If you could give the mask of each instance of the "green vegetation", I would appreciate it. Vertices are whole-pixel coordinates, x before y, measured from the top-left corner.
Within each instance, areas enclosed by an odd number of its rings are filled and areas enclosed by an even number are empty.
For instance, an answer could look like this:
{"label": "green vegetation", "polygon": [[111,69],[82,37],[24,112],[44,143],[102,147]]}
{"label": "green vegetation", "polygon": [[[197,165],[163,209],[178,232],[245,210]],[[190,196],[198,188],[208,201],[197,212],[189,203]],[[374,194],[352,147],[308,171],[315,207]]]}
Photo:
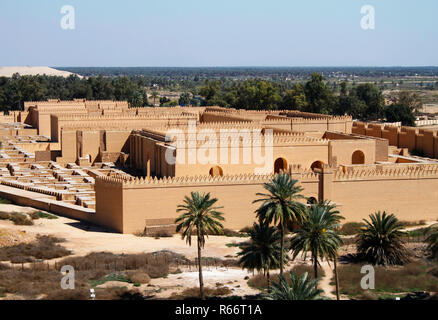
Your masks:
{"label": "green vegetation", "polygon": [[273,282],[272,288],[272,292],[268,293],[265,297],[269,300],[317,300],[322,299],[320,295],[324,292],[317,288],[318,279],[313,279],[307,275],[309,273],[305,273],[300,276],[294,273],[290,272],[289,275],[289,280],[280,274],[278,282]]}
{"label": "green vegetation", "polygon": [[239,263],[242,267],[251,271],[257,270],[259,272],[263,270],[263,274],[266,275],[268,287],[268,291],[270,287],[270,270],[278,269],[280,265],[279,261],[279,257],[284,258],[287,264],[286,255],[280,253],[281,247],[281,235],[276,228],[265,224],[260,224],[254,223],[253,228],[250,232],[250,241],[241,244],[241,251],[237,254],[240,258]]}
{"label": "green vegetation", "polygon": [[357,249],[360,256],[367,261],[375,265],[402,265],[409,261],[409,254],[401,238],[406,234],[401,231],[403,228],[403,224],[392,214],[389,215],[385,212],[381,213],[380,211],[370,216],[370,221],[364,219],[366,225],[359,233],[359,237]]}
{"label": "green vegetation", "polygon": [[11,204],[12,202],[6,199],[0,198],[0,204]]}
{"label": "green vegetation", "polygon": [[148,106],[147,94],[141,79],[131,79],[127,77],[106,78],[101,76],[86,78],[80,78],[76,76],[71,76],[66,78],[53,76],[20,76],[17,73],[10,78],[0,77],[0,111],[18,110],[22,110],[25,101],[38,101],[51,99],[71,100],[75,98],[85,98],[89,100],[127,100],[134,107]]}
{"label": "green vegetation", "polygon": [[255,195],[263,197],[252,202],[255,203],[262,202],[261,206],[256,210],[256,214],[261,224],[271,225],[272,223],[277,225],[280,231],[281,240],[280,243],[280,274],[283,274],[284,252],[285,245],[284,247],[285,230],[286,226],[295,222],[302,222],[305,218],[305,206],[297,200],[304,199],[304,197],[299,193],[304,189],[297,185],[298,181],[291,179],[288,174],[278,174],[268,183],[264,183],[264,187],[268,192],[267,194],[263,193],[258,193]]}
{"label": "green vegetation", "polygon": [[215,198],[210,198],[210,193],[202,194],[199,192],[191,192],[191,197],[185,196],[184,200],[184,204],[178,206],[177,212],[183,212],[174,222],[179,225],[177,227],[177,232],[182,231],[182,238],[186,240],[191,247],[192,234],[195,233],[197,238],[198,263],[200,291],[200,298],[205,299],[203,288],[202,263],[202,258],[201,251],[205,244],[205,238],[208,233],[221,233],[223,226],[220,221],[224,221],[223,213],[216,211],[222,208],[213,206],[219,200]]}
{"label": "green vegetation", "polygon": [[413,111],[409,106],[401,104],[393,104],[385,108],[385,116],[388,122],[401,122],[403,126],[415,126],[415,121],[416,119],[414,115]]}
{"label": "green vegetation", "polygon": [[[268,288],[268,284],[266,276],[261,273],[254,276],[249,279],[247,283],[251,287],[260,290],[265,290]],[[301,265],[297,265],[293,267],[288,271],[296,274],[299,276],[307,272],[309,276],[313,278],[312,273],[313,275],[313,267],[305,264]],[[325,273],[323,269],[318,265],[318,274],[320,277],[324,277]],[[271,281],[275,281],[278,282],[279,278],[279,274],[273,274],[271,277]],[[290,279],[287,280],[290,281]]]}
{"label": "green vegetation", "polygon": [[109,274],[98,280],[91,280],[90,282],[90,286],[94,288],[95,287],[103,284],[109,281],[116,281],[121,282],[132,283],[132,281],[123,274],[117,273],[113,273],[115,274]]}
{"label": "green vegetation", "polygon": [[50,219],[50,220],[54,219],[58,219],[58,216],[55,216],[55,215],[40,211],[38,211],[36,212],[31,214],[32,219],[34,219],[34,220],[39,218],[46,219]]}

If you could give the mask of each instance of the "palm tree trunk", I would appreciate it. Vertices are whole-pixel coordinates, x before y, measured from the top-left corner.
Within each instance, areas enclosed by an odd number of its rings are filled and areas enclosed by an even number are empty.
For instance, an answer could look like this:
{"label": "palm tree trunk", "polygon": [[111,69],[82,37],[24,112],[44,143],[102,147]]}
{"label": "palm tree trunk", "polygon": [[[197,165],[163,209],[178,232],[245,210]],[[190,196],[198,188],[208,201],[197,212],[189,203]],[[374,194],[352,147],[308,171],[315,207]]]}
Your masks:
{"label": "palm tree trunk", "polygon": [[[314,258],[313,256],[314,264],[314,276],[315,280],[317,279],[318,275],[318,269],[317,271],[318,265],[318,261],[316,255]],[[315,285],[315,288],[317,288],[317,282]]]}
{"label": "palm tree trunk", "polygon": [[284,228],[282,223],[281,226],[280,230],[281,234],[281,246],[280,263],[280,275],[283,275],[283,270],[284,252]]}
{"label": "palm tree trunk", "polygon": [[335,276],[336,290],[336,296],[337,300],[340,300],[339,293],[339,281],[337,269],[337,257],[334,257],[334,272]]}
{"label": "palm tree trunk", "polygon": [[200,297],[203,301],[205,299],[204,294],[203,287],[203,283],[202,266],[201,247],[200,235],[199,228],[198,229],[198,242],[197,240],[198,248],[198,265],[199,277],[200,293]]}
{"label": "palm tree trunk", "polygon": [[271,283],[269,269],[267,271],[267,277],[268,293],[272,292],[271,291]]}

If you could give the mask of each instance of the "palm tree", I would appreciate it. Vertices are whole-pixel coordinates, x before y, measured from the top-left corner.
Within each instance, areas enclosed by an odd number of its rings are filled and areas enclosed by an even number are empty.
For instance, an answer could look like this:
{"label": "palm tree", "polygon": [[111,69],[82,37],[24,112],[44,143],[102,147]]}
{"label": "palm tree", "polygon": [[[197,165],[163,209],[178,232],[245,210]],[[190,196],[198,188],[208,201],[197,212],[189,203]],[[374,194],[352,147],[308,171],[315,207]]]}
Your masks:
{"label": "palm tree", "polygon": [[325,201],[311,206],[307,211],[307,218],[300,226],[300,228],[296,229],[290,243],[290,248],[292,251],[294,260],[301,252],[305,260],[309,251],[310,251],[314,269],[314,278],[318,278],[318,269],[319,259],[324,260],[334,259],[337,255],[338,248],[343,243],[337,231],[339,226],[339,222],[343,217],[339,215],[339,211],[335,210],[335,206]]}
{"label": "palm tree", "polygon": [[295,273],[290,272],[289,275],[290,281],[290,285],[284,276],[280,275],[279,278],[279,283],[273,281],[272,292],[266,295],[267,300],[316,300],[321,299],[321,294],[323,291],[317,288],[318,279],[311,279],[306,272],[299,276]]}
{"label": "palm tree", "polygon": [[158,97],[158,92],[157,91],[153,91],[151,94],[151,98],[152,96],[154,103],[154,107],[155,105],[156,100]]}
{"label": "palm tree", "polygon": [[357,243],[357,248],[359,256],[363,258],[367,261],[376,265],[401,265],[409,261],[409,254],[401,238],[405,233],[401,231],[405,226],[392,214],[389,215],[385,212],[381,213],[380,211],[369,216],[371,221],[364,219],[365,224],[364,228],[359,231]]}
{"label": "palm tree", "polygon": [[242,267],[251,271],[257,270],[259,272],[263,269],[263,275],[267,277],[268,289],[268,293],[270,290],[270,270],[279,268],[280,244],[281,236],[277,228],[264,224],[254,223],[253,228],[249,230],[250,240],[244,243],[240,246],[241,250],[238,254],[240,258],[239,263]]}
{"label": "palm tree", "polygon": [[432,256],[432,258],[438,258],[438,224],[434,224],[427,229],[427,232],[428,236],[425,241],[429,244],[427,248],[430,252]]}
{"label": "palm tree", "polygon": [[[340,224],[340,220],[344,219],[344,217],[340,215],[338,210],[336,208],[337,206],[329,201],[330,200],[325,200],[317,203],[317,205],[325,207],[327,210],[331,211],[331,215],[338,217],[338,219],[333,219],[332,221],[333,223],[332,228],[337,231],[339,230]],[[336,290],[336,296],[337,300],[340,300],[339,289],[339,280],[337,266],[338,254],[338,250],[336,250],[336,254],[333,258],[332,256],[334,267],[335,282]]]}
{"label": "palm tree", "polygon": [[269,224],[273,223],[277,225],[280,231],[281,236],[280,263],[280,274],[283,274],[284,254],[284,241],[285,227],[289,224],[295,222],[301,223],[305,218],[305,205],[297,201],[297,200],[305,198],[299,193],[304,189],[297,185],[298,180],[292,180],[288,174],[278,174],[268,183],[264,183],[264,187],[268,192],[267,194],[263,193],[258,193],[255,195],[263,197],[256,200],[252,203],[262,202],[261,206],[255,211],[260,222],[265,224]]}
{"label": "palm tree", "polygon": [[205,244],[205,236],[208,234],[218,234],[223,232],[223,225],[219,222],[225,220],[221,212],[217,211],[223,207],[215,207],[214,204],[219,200],[216,198],[210,198],[210,193],[202,194],[199,192],[191,192],[191,197],[185,196],[184,200],[184,204],[178,205],[177,212],[183,212],[175,221],[178,225],[176,231],[183,230],[182,235],[182,239],[186,239],[187,243],[191,246],[191,241],[192,235],[195,231],[197,237],[198,263],[200,290],[200,295],[201,299],[204,299],[203,285],[201,249],[203,249]]}

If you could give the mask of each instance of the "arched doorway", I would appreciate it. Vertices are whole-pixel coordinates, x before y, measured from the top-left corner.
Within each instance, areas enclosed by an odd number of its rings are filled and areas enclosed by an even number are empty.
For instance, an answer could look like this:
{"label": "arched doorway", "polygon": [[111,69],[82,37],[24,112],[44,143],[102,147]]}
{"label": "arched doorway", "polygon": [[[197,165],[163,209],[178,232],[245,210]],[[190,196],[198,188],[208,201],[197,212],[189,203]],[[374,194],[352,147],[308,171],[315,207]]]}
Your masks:
{"label": "arched doorway", "polygon": [[311,168],[312,171],[315,171],[315,169],[320,169],[320,171],[323,167],[324,163],[321,161],[316,161],[312,163]]}
{"label": "arched doorway", "polygon": [[363,152],[359,150],[356,150],[352,155],[352,164],[364,164],[365,162],[365,156]]}
{"label": "arched doorway", "polygon": [[209,171],[210,176],[214,177],[219,176],[223,176],[223,172],[222,168],[218,166],[213,166],[215,167],[212,167]]}
{"label": "arched doorway", "polygon": [[277,158],[274,163],[274,173],[279,173],[282,169],[283,171],[287,170],[287,161],[283,158]]}

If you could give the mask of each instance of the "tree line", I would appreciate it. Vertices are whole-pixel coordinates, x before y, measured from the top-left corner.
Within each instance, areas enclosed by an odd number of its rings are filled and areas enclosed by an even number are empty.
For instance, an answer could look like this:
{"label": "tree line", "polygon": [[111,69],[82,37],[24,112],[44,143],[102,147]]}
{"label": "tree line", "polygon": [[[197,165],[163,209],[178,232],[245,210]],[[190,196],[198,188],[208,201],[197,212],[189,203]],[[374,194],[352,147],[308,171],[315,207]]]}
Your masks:
{"label": "tree line", "polygon": [[421,102],[417,96],[404,91],[394,98],[391,105],[385,108],[385,100],[383,94],[376,85],[369,83],[360,84],[355,86],[349,86],[345,81],[340,83],[339,91],[329,88],[322,75],[314,73],[308,81],[302,84],[298,83],[289,88],[282,84],[258,79],[229,83],[216,80],[208,80],[198,93],[203,97],[203,105],[218,105],[224,107],[232,107],[251,110],[298,110],[307,112],[337,115],[350,115],[354,118],[367,121],[387,118],[392,122],[402,121],[404,125],[415,125],[414,111],[418,110],[421,106]]}
{"label": "tree line", "polygon": [[73,75],[68,77],[50,76],[43,75],[33,76],[22,76],[15,74],[10,78],[0,77],[0,110],[6,112],[10,110],[22,110],[25,101],[43,101],[49,99],[71,100],[75,98],[93,100],[127,100],[134,107],[140,107],[148,105],[147,93],[145,87],[137,80],[126,77],[106,78],[101,76],[95,77],[83,78]]}
{"label": "tree line", "polygon": [[25,101],[43,101],[49,99],[70,100],[76,98],[92,100],[126,100],[134,107],[142,107],[150,105],[148,99],[148,89],[155,105],[157,98],[162,106],[187,105],[202,105],[207,106],[216,105],[251,110],[297,110],[308,112],[338,115],[350,115],[354,118],[367,121],[372,120],[386,119],[391,122],[401,121],[404,125],[415,125],[414,112],[421,108],[421,103],[417,95],[404,91],[392,98],[392,106],[385,107],[385,101],[382,93],[376,85],[369,83],[350,85],[344,81],[334,87],[327,82],[321,74],[314,73],[307,82],[300,83],[278,82],[259,79],[241,80],[205,80],[203,84],[190,90],[183,90],[178,101],[171,101],[165,97],[160,97],[151,80],[143,77],[129,77],[125,76],[113,77],[94,76],[83,78],[73,75],[66,78],[54,76],[20,76],[16,74],[10,78],[0,77],[0,110],[7,112],[11,110],[22,110]]}

